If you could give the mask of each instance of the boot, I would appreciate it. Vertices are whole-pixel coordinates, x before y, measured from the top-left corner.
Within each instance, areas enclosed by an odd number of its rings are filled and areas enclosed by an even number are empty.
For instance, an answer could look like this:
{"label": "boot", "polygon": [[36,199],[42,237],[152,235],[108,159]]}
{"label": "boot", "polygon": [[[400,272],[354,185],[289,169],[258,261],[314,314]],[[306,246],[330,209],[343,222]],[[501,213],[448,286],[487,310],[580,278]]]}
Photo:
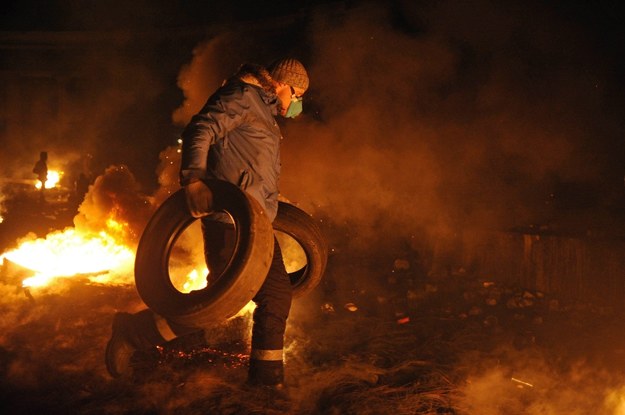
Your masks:
{"label": "boot", "polygon": [[116,377],[126,376],[131,374],[133,367],[133,363],[142,363],[132,357],[140,357],[135,352],[147,352],[159,345],[166,342],[165,338],[161,335],[155,321],[156,316],[151,310],[147,309],[134,314],[122,312],[116,313],[113,321],[112,330],[112,335],[107,345],[105,355],[105,360],[107,369],[111,376]]}
{"label": "boot", "polygon": [[282,389],[284,386],[284,369],[282,361],[275,361],[250,359],[248,377],[248,385],[255,386],[266,386],[271,387],[274,389]]}
{"label": "boot", "polygon": [[[247,383],[246,381],[245,388],[252,398],[266,409],[270,409],[284,414],[291,413],[291,409],[292,404],[289,391],[284,382],[284,370],[282,361],[267,361],[251,359]],[[263,411],[257,413],[267,413]]]}
{"label": "boot", "polygon": [[106,347],[105,358],[106,367],[110,375],[115,378],[131,374],[131,359],[138,347],[134,342],[130,340],[130,334],[134,329],[132,322],[132,315],[128,313],[116,313],[113,320],[112,329],[112,335]]}

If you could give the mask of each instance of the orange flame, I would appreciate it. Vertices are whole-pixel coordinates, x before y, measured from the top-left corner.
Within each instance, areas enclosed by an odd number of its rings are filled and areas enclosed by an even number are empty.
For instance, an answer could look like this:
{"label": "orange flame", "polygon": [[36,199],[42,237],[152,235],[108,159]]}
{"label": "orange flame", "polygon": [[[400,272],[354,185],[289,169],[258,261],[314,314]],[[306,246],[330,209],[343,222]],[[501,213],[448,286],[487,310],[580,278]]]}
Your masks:
{"label": "orange flame", "polygon": [[182,286],[181,292],[186,293],[196,290],[201,290],[207,286],[207,282],[206,275],[208,274],[208,270],[205,266],[201,271],[194,269],[186,275],[186,280]]}
{"label": "orange flame", "polygon": [[[54,188],[59,183],[62,176],[63,176],[64,172],[60,172],[55,170],[48,170],[47,179],[45,183],[45,188],[48,189]],[[41,182],[37,181],[35,185],[36,189],[41,189]]]}
{"label": "orange flame", "polygon": [[34,275],[22,281],[24,287],[38,287],[47,285],[57,277],[69,277],[77,275],[89,275],[91,280],[97,281],[102,280],[103,276],[94,274],[120,273],[121,270],[131,270],[133,265],[134,254],[128,247],[119,244],[109,235],[105,231],[95,234],[81,234],[72,228],[68,228],[64,231],[52,233],[43,238],[23,242],[17,249],[4,253],[0,258],[6,258],[15,263],[34,272]]}

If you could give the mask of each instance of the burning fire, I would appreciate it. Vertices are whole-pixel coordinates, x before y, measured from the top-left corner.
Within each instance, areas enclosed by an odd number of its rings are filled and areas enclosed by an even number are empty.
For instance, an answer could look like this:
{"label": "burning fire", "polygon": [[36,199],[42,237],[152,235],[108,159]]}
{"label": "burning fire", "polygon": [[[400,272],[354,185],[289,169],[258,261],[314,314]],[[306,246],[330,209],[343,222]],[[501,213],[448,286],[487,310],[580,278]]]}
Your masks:
{"label": "burning fire", "polygon": [[[184,293],[188,293],[192,291],[204,289],[208,285],[207,276],[209,272],[208,268],[206,266],[198,268],[195,268],[187,274],[185,280],[181,283],[181,287],[174,281],[174,286]],[[250,301],[235,315],[230,318],[246,316],[251,316],[257,305],[252,301]]]}
{"label": "burning fire", "polygon": [[48,285],[55,279],[61,277],[86,276],[91,280],[97,282],[109,282],[125,270],[131,270],[134,262],[134,254],[132,250],[116,241],[113,237],[103,231],[92,234],[84,234],[73,228],[69,228],[64,231],[52,233],[43,238],[23,242],[19,247],[0,256],[2,260],[7,259],[23,267],[33,271],[34,275],[22,281],[22,286],[27,287],[39,287]]}
{"label": "burning fire", "polygon": [[[60,172],[55,170],[49,170],[48,172],[47,179],[45,183],[45,188],[48,189],[54,188],[60,181],[61,177],[63,176],[64,172]],[[36,189],[41,189],[41,182],[37,181],[35,185]]]}
{"label": "burning fire", "polygon": [[208,269],[209,268],[205,267],[201,270],[193,269],[186,277],[186,281],[183,282],[181,292],[186,293],[196,290],[200,290],[207,286],[207,279]]}

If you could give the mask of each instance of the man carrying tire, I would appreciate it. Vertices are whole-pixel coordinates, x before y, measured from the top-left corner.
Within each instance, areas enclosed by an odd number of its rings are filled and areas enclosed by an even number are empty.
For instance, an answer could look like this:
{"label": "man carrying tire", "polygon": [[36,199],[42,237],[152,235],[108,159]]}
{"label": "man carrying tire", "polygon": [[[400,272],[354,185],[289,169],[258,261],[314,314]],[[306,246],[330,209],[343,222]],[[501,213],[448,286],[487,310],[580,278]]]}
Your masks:
{"label": "man carrying tire", "polygon": [[[213,193],[201,179],[210,178],[223,180],[237,185],[260,203],[271,222],[276,217],[278,206],[278,182],[280,171],[280,141],[282,137],[275,116],[294,118],[302,111],[302,96],[308,88],[309,81],[307,73],[301,62],[291,57],[276,61],[267,68],[251,64],[244,65],[211,96],[199,113],[194,116],[183,132],[182,157],[180,177],[189,210],[194,217],[202,218],[206,263],[214,276],[224,266],[219,253],[224,244],[224,233],[227,227],[212,210]],[[253,299],[257,306],[255,310],[248,381],[251,385],[263,385],[280,388],[284,381],[283,358],[284,333],[291,303],[291,283],[283,263],[279,245],[274,237],[274,255],[265,281]],[[112,376],[118,377],[131,372],[131,358],[135,350],[157,346],[199,328],[182,327],[156,314],[148,309],[135,314],[117,313],[113,323],[113,334],[107,346],[106,355],[107,369]]]}

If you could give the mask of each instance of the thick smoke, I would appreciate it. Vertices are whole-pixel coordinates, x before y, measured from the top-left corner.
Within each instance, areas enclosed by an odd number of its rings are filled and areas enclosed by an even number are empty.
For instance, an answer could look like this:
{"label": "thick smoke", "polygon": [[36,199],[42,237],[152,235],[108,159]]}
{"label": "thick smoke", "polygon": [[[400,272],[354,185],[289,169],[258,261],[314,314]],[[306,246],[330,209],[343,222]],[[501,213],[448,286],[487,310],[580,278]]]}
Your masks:
{"label": "thick smoke", "polygon": [[[612,202],[614,185],[621,182],[611,169],[606,146],[616,135],[616,122],[603,114],[608,79],[601,60],[582,30],[537,5],[525,14],[513,7],[482,2],[461,6],[442,1],[428,9],[408,6],[400,12],[402,23],[390,10],[372,4],[329,16],[321,12],[311,21],[308,32],[311,54],[301,57],[310,69],[311,85],[302,119],[284,123],[282,194],[311,212],[322,210],[338,222],[355,224],[365,247],[371,241],[400,229],[408,236],[417,234],[440,238],[471,229],[505,229],[537,223],[557,224],[553,211],[558,187],[561,183],[588,184],[596,187],[595,206],[600,209]],[[183,125],[227,74],[215,68],[224,66],[233,72],[232,54],[222,63],[223,50],[234,50],[247,43],[230,35],[197,46],[193,61],[182,72],[178,82],[188,100],[173,115]]]}
{"label": "thick smoke", "polygon": [[[99,233],[100,231],[113,232],[118,229],[119,234],[115,235],[132,246],[136,244],[146,223],[154,209],[150,198],[140,192],[140,188],[134,176],[129,170],[127,166],[122,165],[108,167],[103,174],[96,179],[79,208],[79,212],[74,219],[74,223],[78,231]],[[117,223],[111,224],[111,219]]]}
{"label": "thick smoke", "polygon": [[157,174],[159,187],[153,196],[156,205],[160,205],[167,197],[180,188],[179,182],[180,162],[180,146],[170,146],[159,153],[159,164],[156,172]]}
{"label": "thick smoke", "polygon": [[[338,23],[329,23],[321,15],[311,32],[314,45],[310,68],[312,81],[322,106],[321,122],[295,123],[286,126],[284,191],[296,200],[330,209],[335,217],[373,226],[378,237],[390,229],[415,230],[421,226],[435,233],[452,229],[503,228],[551,219],[545,207],[556,180],[599,183],[604,161],[593,144],[601,115],[602,96],[601,65],[579,33],[557,20],[548,22],[488,3],[471,2],[470,12],[444,2],[426,14],[429,22],[422,36],[393,29],[388,13],[375,7],[356,10]],[[575,48],[563,47],[563,37],[575,44]],[[466,15],[480,16],[466,23]]]}
{"label": "thick smoke", "polygon": [[[463,399],[461,406],[468,414],[478,413],[484,415],[515,414],[526,414],[530,415],[567,413],[573,415],[598,414],[621,415],[625,408],[623,400],[623,383],[619,376],[604,368],[593,367],[586,361],[569,362],[565,365],[557,364],[536,353],[511,349],[494,352],[500,357],[505,356],[505,360],[480,360],[478,373],[470,375],[462,389]],[[467,363],[475,366],[475,360]]]}
{"label": "thick smoke", "polygon": [[226,41],[226,36],[220,36],[210,41],[199,45],[194,48],[192,61],[183,67],[178,77],[178,85],[184,94],[184,101],[181,107],[177,108],[172,115],[173,122],[182,125],[186,124],[191,118],[202,106],[205,102],[207,98],[220,84],[219,80],[224,78],[224,63],[219,59],[214,58],[217,56],[222,56],[220,49]]}

